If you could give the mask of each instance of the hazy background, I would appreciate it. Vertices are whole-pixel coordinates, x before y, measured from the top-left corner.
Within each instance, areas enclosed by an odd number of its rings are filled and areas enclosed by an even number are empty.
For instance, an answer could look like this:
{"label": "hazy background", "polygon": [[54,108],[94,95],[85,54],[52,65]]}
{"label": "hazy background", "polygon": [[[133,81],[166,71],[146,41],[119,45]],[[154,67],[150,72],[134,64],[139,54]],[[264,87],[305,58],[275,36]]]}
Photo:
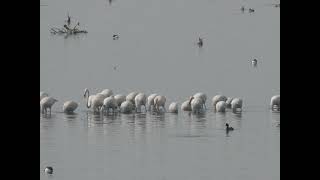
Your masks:
{"label": "hazy background", "polygon": [[[82,102],[83,88],[89,88],[93,94],[107,88],[112,89],[116,93],[126,94],[132,91],[144,92],[148,94],[155,92],[168,97],[168,102],[175,101],[181,101],[198,91],[205,92],[210,99],[219,92],[229,96],[243,97],[245,105],[264,105],[269,103],[270,97],[280,91],[280,9],[265,5],[273,1],[243,1],[175,0],[116,0],[110,7],[107,0],[56,0],[45,2],[48,6],[40,7],[40,48],[40,88],[59,100],[58,107],[65,101],[71,99]],[[80,27],[87,30],[89,34],[65,39],[63,36],[51,35],[49,31],[50,27],[62,27],[68,11],[73,18],[80,21]],[[241,5],[254,8],[256,12],[251,14],[239,12]],[[201,50],[195,44],[199,36],[204,37],[204,45]],[[253,57],[258,59],[258,68],[252,68],[250,61]],[[116,42],[112,38],[112,34],[119,34],[120,38]],[[112,69],[115,65],[119,66],[116,72]]]}
{"label": "hazy background", "polygon": [[[50,118],[40,117],[40,179],[113,179],[159,180],[178,179],[261,180],[280,179],[280,126],[280,113],[272,113],[267,109],[271,96],[280,93],[280,9],[268,5],[279,1],[256,0],[115,0],[110,7],[108,0],[41,0],[40,3],[49,5],[40,7],[40,91],[45,91],[60,101],[53,106],[53,113]],[[174,100],[180,104],[188,97],[197,92],[205,92],[208,97],[207,105],[208,109],[204,115],[191,115],[181,112],[177,115],[167,113],[162,115],[142,114],[96,117],[86,111],[83,99],[83,88],[89,88],[91,94],[107,88],[125,95],[132,91],[163,94],[167,97],[166,107]],[[233,97],[241,97],[244,101],[244,111],[240,116],[229,112],[222,114],[212,112],[211,98],[218,93]],[[72,19],[80,22],[80,28],[87,30],[88,34],[65,38],[58,35],[50,35],[50,27],[62,27],[68,11]],[[62,103],[68,100],[74,100],[80,103],[75,116],[62,115]],[[54,166],[54,176],[48,176],[43,173],[44,166]],[[227,136],[223,129],[226,122],[236,129]],[[248,8],[255,8],[255,13],[241,13],[240,9],[242,5]],[[204,45],[200,50],[196,45],[199,36],[204,39]],[[259,67],[253,68],[250,61],[257,57]],[[112,39],[112,34],[117,34],[121,37],[116,41]],[[115,72],[114,66],[118,67]]]}

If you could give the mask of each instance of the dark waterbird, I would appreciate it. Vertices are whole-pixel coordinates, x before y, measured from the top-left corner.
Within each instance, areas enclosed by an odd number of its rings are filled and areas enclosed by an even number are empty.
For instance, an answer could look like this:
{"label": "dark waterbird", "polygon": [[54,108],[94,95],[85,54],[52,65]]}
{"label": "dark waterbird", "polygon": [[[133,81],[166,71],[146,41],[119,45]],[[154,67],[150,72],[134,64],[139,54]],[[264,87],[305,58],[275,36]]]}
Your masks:
{"label": "dark waterbird", "polygon": [[46,167],[44,171],[46,172],[44,173],[51,174],[53,173],[53,168],[49,166],[47,167]]}
{"label": "dark waterbird", "polygon": [[200,47],[204,46],[203,45],[203,39],[201,38],[199,38],[197,45]]}
{"label": "dark waterbird", "polygon": [[233,127],[229,127],[229,125],[230,124],[226,123],[226,131],[231,131],[235,129]]}

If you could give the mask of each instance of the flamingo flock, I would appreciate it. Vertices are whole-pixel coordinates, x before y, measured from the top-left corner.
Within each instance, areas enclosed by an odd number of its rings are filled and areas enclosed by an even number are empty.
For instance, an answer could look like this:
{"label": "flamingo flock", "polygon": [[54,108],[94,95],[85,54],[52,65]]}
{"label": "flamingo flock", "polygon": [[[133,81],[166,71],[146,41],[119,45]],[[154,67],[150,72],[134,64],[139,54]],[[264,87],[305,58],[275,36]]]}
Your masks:
{"label": "flamingo flock", "polygon": [[[90,95],[89,89],[85,87],[83,97],[86,103],[86,107],[96,113],[115,113],[119,112],[124,113],[155,111],[153,112],[167,112],[165,107],[166,101],[166,97],[155,93],[148,96],[144,93],[134,92],[129,93],[127,96],[120,94],[114,95],[112,90],[108,89],[104,89],[103,91]],[[234,113],[241,113],[243,108],[243,100],[238,97],[229,97],[219,94],[213,97],[211,103],[214,111],[223,113],[230,109]],[[182,102],[180,107],[181,111],[188,111],[194,113],[204,113],[207,109],[206,104],[207,96],[204,92],[199,92],[186,99],[186,101]],[[58,100],[50,96],[47,92],[40,91],[40,109],[42,114],[51,114],[51,108]],[[79,104],[73,100],[69,100],[64,102],[62,109],[64,113],[73,113],[78,108]],[[280,95],[271,96],[270,109],[273,111],[280,111]],[[168,113],[178,113],[179,109],[179,102],[171,102],[168,109]]]}

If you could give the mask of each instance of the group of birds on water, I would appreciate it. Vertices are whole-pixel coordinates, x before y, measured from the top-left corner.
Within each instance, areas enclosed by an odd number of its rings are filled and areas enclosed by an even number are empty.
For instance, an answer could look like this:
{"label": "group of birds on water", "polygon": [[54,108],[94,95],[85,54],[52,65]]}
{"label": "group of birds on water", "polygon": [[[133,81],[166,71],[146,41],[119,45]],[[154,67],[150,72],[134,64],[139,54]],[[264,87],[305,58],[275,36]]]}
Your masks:
{"label": "group of birds on water", "polygon": [[[166,102],[166,97],[161,95],[156,94],[152,94],[147,97],[144,93],[131,92],[127,96],[119,94],[113,95],[112,90],[106,89],[94,95],[90,95],[89,90],[86,88],[83,95],[86,100],[86,107],[91,108],[95,112],[111,112],[110,109],[112,110],[112,113],[116,113],[116,111],[124,113],[129,113],[141,111],[141,106],[144,106],[145,112],[152,110],[158,112],[162,111],[166,112],[165,104]],[[227,108],[231,108],[233,111],[235,113],[242,110],[243,101],[241,98],[237,98],[227,97],[223,95],[217,95],[212,98],[212,104],[216,112],[225,112]],[[200,92],[195,94],[181,104],[181,111],[190,111],[196,113],[198,113],[206,109],[206,105],[207,95]],[[48,93],[40,92],[40,108],[42,113],[46,114],[48,108],[51,115],[51,108],[56,101],[59,101],[54,98],[49,96]],[[63,105],[63,111],[66,113],[72,113],[78,108],[78,103],[74,101],[66,101]],[[276,95],[271,98],[270,107],[272,111],[280,111],[280,95]],[[178,113],[178,102],[172,102],[169,106],[168,112],[172,113]],[[53,167],[47,166],[44,171],[48,174],[53,174]],[[230,127],[228,123],[225,123],[227,133],[234,130],[234,128]]]}
{"label": "group of birds on water", "polygon": [[[166,97],[158,94],[152,94],[147,97],[145,93],[131,92],[126,96],[121,94],[113,95],[112,90],[106,89],[94,95],[90,95],[89,90],[86,88],[83,95],[86,100],[86,106],[88,109],[92,108],[93,112],[105,112],[109,113],[111,108],[112,113],[120,112],[124,113],[141,112],[141,106],[144,106],[145,112],[152,111],[160,112],[162,111],[166,112],[165,104],[166,102]],[[212,98],[212,103],[213,107],[216,112],[225,112],[227,108],[231,108],[234,113],[242,111],[243,100],[240,98],[227,97],[223,95],[217,95]],[[194,113],[199,113],[206,110],[206,104],[207,96],[205,93],[199,92],[190,97],[181,104],[181,111],[190,111]],[[42,114],[47,114],[49,108],[49,113],[51,116],[51,108],[58,100],[52,97],[50,97],[48,93],[41,91],[40,94],[40,109]],[[73,113],[77,108],[79,106],[77,102],[73,101],[66,101],[63,105],[63,113]],[[273,111],[280,111],[280,95],[276,95],[271,98],[270,105],[270,109]],[[168,112],[172,113],[178,113],[178,102],[172,102],[169,106]],[[256,11],[252,8],[246,8],[243,6],[239,9],[244,13],[247,9],[250,14]],[[53,174],[53,168],[49,166],[43,170],[48,174]],[[203,45],[203,38],[199,37],[197,44],[200,49]],[[226,123],[226,132],[235,130]],[[250,61],[255,68],[257,65],[257,58]],[[119,40],[119,35],[115,34],[113,36],[113,40]],[[275,7],[280,8],[280,3],[276,4],[271,4]],[[110,6],[113,0],[109,0]],[[68,21],[70,21],[70,17],[68,15]],[[113,70],[116,70],[116,65]]]}
{"label": "group of birds on water", "polygon": [[[144,108],[144,112],[150,111],[159,112],[166,112],[165,104],[166,102],[166,97],[162,95],[156,94],[152,94],[147,97],[147,95],[143,93],[133,92],[129,93],[127,96],[120,94],[114,95],[112,90],[106,89],[96,94],[90,95],[89,89],[85,88],[83,97],[86,101],[86,106],[88,109],[92,109],[94,113],[115,113],[119,112],[123,113],[142,112],[142,105]],[[227,97],[223,95],[215,95],[212,99],[212,103],[213,109],[217,112],[225,112],[228,107],[235,113],[242,112],[243,100],[240,98]],[[189,111],[195,113],[199,113],[204,112],[207,108],[206,109],[207,94],[199,92],[191,96],[182,103],[180,107],[182,111]],[[51,114],[51,108],[58,100],[52,97],[50,97],[48,93],[40,91],[40,109],[42,114]],[[79,106],[77,102],[73,101],[66,101],[63,105],[63,113],[73,113],[77,108]],[[276,95],[271,98],[270,107],[273,111],[275,110],[280,111],[280,95]],[[178,113],[179,106],[177,102],[173,102],[169,105],[168,112],[173,113]]]}

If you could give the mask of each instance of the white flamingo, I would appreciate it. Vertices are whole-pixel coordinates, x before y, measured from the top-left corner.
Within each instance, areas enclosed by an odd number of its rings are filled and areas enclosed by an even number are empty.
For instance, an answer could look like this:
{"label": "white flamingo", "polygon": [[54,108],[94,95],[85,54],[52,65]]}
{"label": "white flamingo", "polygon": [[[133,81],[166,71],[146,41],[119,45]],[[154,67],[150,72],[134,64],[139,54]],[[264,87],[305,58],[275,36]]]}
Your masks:
{"label": "white flamingo", "polygon": [[205,110],[206,109],[206,105],[205,104],[207,99],[207,95],[205,93],[199,92],[194,95],[192,96],[195,98],[201,98],[203,102],[203,106]]}
{"label": "white flamingo", "polygon": [[49,96],[48,93],[46,93],[42,91],[40,93],[40,102],[44,97],[48,97]]}
{"label": "white flamingo", "polygon": [[51,97],[45,97],[40,101],[40,105],[42,114],[47,114],[47,109],[49,109],[50,110],[50,114],[51,116],[51,109],[53,104],[59,100],[57,100]]}
{"label": "white flamingo", "polygon": [[181,104],[181,110],[186,111],[191,111],[192,110],[191,107],[192,95],[189,99],[189,100],[186,101]]}
{"label": "white flamingo", "polygon": [[203,99],[199,97],[195,98],[196,97],[191,97],[191,102],[190,106],[191,104],[191,109],[193,113],[200,113],[203,108]]}
{"label": "white flamingo", "polygon": [[280,95],[276,95],[272,97],[270,103],[270,107],[272,111],[273,111],[276,106],[276,108],[279,112],[280,108]]}
{"label": "white flamingo", "polygon": [[234,98],[231,103],[231,107],[233,111],[234,112],[236,112],[239,108],[241,112],[242,110],[242,108],[243,100],[239,98]]}
{"label": "white flamingo", "polygon": [[135,102],[136,112],[139,110],[141,113],[141,106],[143,105],[145,107],[145,111],[147,111],[146,105],[147,99],[146,95],[143,93],[139,93],[139,94],[135,96]]}
{"label": "white flamingo", "polygon": [[125,96],[121,94],[118,94],[114,96],[114,98],[118,107],[119,108],[120,108],[122,101],[123,103],[126,99],[126,96]]}
{"label": "white flamingo", "polygon": [[212,100],[212,104],[215,109],[217,103],[220,101],[224,101],[224,103],[227,99],[227,97],[223,95],[217,95],[213,97]]}
{"label": "white flamingo", "polygon": [[123,113],[131,113],[134,108],[134,106],[132,102],[131,101],[127,101],[127,100],[123,102],[122,103],[120,107],[120,111]]}
{"label": "white flamingo", "polygon": [[172,102],[169,106],[168,110],[169,110],[170,113],[178,113],[178,103],[174,102]]}
{"label": "white flamingo", "polygon": [[215,108],[217,112],[225,112],[226,106],[227,106],[226,102],[222,101],[218,101],[220,102],[217,102]]}
{"label": "white flamingo", "polygon": [[148,110],[150,111],[152,106],[153,108],[154,106],[154,98],[158,95],[156,94],[152,94],[148,96],[147,101]]}
{"label": "white flamingo", "polygon": [[113,91],[109,89],[105,89],[100,93],[106,96],[106,98],[111,96],[112,94],[113,96]]}
{"label": "white flamingo", "polygon": [[84,98],[87,98],[87,100],[86,104],[87,108],[91,108],[91,106],[94,112],[99,112],[99,111],[101,108],[103,104],[104,97],[105,96],[101,94],[91,95],[89,94],[89,90],[87,88],[85,89]]}
{"label": "white flamingo", "polygon": [[231,108],[231,103],[233,99],[232,97],[228,97],[226,101],[227,107],[227,108]]}
{"label": "white flamingo", "polygon": [[66,101],[63,105],[63,112],[68,113],[72,113],[77,109],[78,105],[78,103],[74,101]]}
{"label": "white flamingo", "polygon": [[137,94],[138,96],[138,93],[136,92],[133,92],[129,93],[126,97],[126,101],[129,101],[133,104],[135,104],[135,98]]}
{"label": "white flamingo", "polygon": [[163,96],[159,95],[155,97],[154,100],[154,105],[157,111],[160,112],[160,108],[161,106],[164,110],[165,111],[166,111],[165,106],[166,98]]}
{"label": "white flamingo", "polygon": [[117,110],[117,104],[115,99],[111,94],[111,96],[104,99],[102,108],[101,109],[102,113],[103,112],[106,110],[108,114],[110,108],[111,109],[112,109],[113,114],[115,111],[116,108]]}

